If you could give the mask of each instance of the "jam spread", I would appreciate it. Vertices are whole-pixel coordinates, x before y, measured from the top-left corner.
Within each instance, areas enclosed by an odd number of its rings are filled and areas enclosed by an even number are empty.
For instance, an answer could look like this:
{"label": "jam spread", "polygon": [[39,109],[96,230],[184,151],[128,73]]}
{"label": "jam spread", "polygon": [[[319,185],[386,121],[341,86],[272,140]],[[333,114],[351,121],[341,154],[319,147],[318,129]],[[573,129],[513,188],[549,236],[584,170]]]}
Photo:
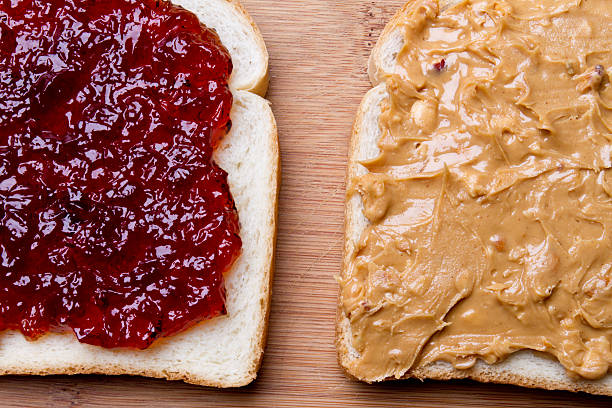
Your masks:
{"label": "jam spread", "polygon": [[493,365],[521,350],[538,351],[562,364],[571,378],[599,379],[612,370],[612,75],[612,0],[492,0],[456,1],[415,0],[409,1],[397,19],[405,38],[393,72],[380,74],[388,95],[381,98],[379,154],[360,163],[361,174],[351,178],[349,193],[362,202],[365,227],[348,250],[348,269],[342,278],[341,307],[350,329],[354,359],[348,368],[354,376],[371,381],[407,375],[423,376],[430,365],[444,360],[459,370],[472,368],[479,359]]}
{"label": "jam spread", "polygon": [[202,25],[195,15],[166,1],[138,0],[6,0],[0,4],[0,330],[19,330],[32,340],[49,331],[72,330],[80,342],[107,347],[147,348],[157,338],[172,335],[205,319],[225,314],[224,276],[241,252],[238,216],[227,183],[227,175],[212,159],[214,148],[229,128],[232,96],[228,83],[233,64],[215,32]]}

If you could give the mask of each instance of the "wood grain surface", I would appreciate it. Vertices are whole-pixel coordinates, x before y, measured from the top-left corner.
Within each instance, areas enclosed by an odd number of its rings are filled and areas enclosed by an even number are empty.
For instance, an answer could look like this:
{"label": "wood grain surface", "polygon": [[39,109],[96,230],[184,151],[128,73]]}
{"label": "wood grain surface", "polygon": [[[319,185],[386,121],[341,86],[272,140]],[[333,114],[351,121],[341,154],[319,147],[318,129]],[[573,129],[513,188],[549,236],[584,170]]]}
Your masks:
{"label": "wood grain surface", "polygon": [[552,392],[464,381],[441,382],[412,380],[375,385],[362,384],[346,379],[337,364],[334,343],[334,324],[337,288],[334,278],[341,265],[343,211],[347,149],[353,119],[361,98],[370,87],[366,73],[367,57],[384,24],[404,1],[330,0],[243,0],[244,4],[263,32],[271,58],[271,83],[269,95],[277,119],[282,156],[282,183],[279,206],[280,214],[275,278],[267,349],[259,377],[252,385],[236,390],[215,390],[179,383],[133,377],[78,376],[70,377],[0,377],[0,407],[38,406],[105,407],[159,406],[164,407],[339,407],[352,406],[375,407],[495,407],[575,407],[612,406],[612,399],[565,392]]}

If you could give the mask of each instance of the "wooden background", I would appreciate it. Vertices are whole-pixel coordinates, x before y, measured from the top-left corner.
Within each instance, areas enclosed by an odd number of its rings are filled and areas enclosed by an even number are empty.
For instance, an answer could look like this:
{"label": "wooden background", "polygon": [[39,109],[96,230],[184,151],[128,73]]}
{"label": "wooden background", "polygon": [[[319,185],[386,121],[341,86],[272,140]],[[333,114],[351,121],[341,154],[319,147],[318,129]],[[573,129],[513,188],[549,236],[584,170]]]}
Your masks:
{"label": "wooden background", "polygon": [[344,186],[347,149],[352,121],[360,100],[369,87],[366,72],[368,55],[385,23],[405,0],[285,0],[242,0],[263,32],[271,58],[271,85],[269,95],[277,119],[282,156],[282,183],[279,206],[280,212],[276,268],[268,344],[259,378],[250,386],[236,390],[215,390],[179,383],[128,377],[77,376],[73,377],[0,377],[0,406],[12,407],[31,406],[113,407],[147,406],[174,407],[210,406],[219,407],[338,407],[353,406],[376,407],[419,406],[436,407],[496,406],[517,407],[575,407],[612,406],[612,399],[565,392],[549,392],[466,381],[438,382],[405,381],[376,385],[366,385],[346,379],[337,365],[334,344],[334,322],[337,286],[334,277],[339,271],[341,260]]}

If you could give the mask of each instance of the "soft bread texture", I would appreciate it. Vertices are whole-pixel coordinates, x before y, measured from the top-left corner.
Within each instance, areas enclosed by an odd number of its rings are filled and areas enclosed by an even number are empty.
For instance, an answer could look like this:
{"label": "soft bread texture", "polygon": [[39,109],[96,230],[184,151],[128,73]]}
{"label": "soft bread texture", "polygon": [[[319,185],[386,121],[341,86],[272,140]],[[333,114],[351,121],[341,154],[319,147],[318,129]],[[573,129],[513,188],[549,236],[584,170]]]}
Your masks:
{"label": "soft bread texture", "polygon": [[195,12],[206,25],[217,30],[224,45],[228,48],[236,69],[231,79],[234,101],[231,117],[233,127],[215,153],[215,160],[228,174],[228,182],[239,213],[243,245],[242,254],[226,275],[227,305],[228,314],[202,323],[177,335],[160,339],[147,350],[107,349],[80,343],[71,334],[48,334],[36,341],[28,341],[19,332],[9,331],[0,334],[0,374],[119,374],[142,375],[217,387],[234,387],[246,385],[255,378],[263,355],[268,317],[275,241],[279,166],[279,156],[276,123],[268,102],[253,92],[265,93],[267,84],[267,53],[259,31],[241,6],[234,1],[218,0],[183,0],[176,3]]}
{"label": "soft bread texture", "polygon": [[[612,375],[609,374],[600,380],[594,381],[570,378],[562,365],[556,361],[539,353],[526,350],[514,353],[504,361],[494,365],[490,365],[480,360],[471,369],[463,370],[455,369],[450,363],[437,362],[423,368],[409,371],[402,378],[434,379],[441,380],[469,378],[479,381],[511,384],[534,388],[542,388],[554,390],[582,391],[594,394],[612,395]],[[399,23],[403,8],[388,23],[372,52],[369,62],[369,76],[374,87],[363,98],[356,117],[350,146],[348,172],[348,181],[367,172],[358,162],[376,157],[379,153],[377,142],[380,136],[379,118],[381,111],[381,102],[388,97],[384,77],[395,70],[395,60],[403,45],[404,34]],[[355,194],[347,199],[345,214],[345,241],[343,274],[347,269],[359,239],[369,222],[363,213],[363,204],[359,195]],[[395,379],[396,378],[363,378],[355,376],[349,369],[351,361],[358,357],[358,353],[352,346],[351,328],[348,319],[339,306],[337,316],[336,343],[339,361],[348,376],[362,381],[373,382]],[[459,1],[453,0],[440,0],[442,8]]]}

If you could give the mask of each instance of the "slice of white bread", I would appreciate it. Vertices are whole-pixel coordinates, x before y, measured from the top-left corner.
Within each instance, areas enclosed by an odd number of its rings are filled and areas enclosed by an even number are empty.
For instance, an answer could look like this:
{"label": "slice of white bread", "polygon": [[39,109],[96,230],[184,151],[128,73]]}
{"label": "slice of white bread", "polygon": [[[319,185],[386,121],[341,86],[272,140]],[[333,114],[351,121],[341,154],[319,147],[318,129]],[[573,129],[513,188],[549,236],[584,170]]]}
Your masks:
{"label": "slice of white bread", "polygon": [[256,376],[264,351],[270,297],[275,239],[279,165],[279,155],[276,124],[268,102],[253,92],[264,94],[267,87],[268,56],[260,32],[245,11],[236,1],[220,0],[181,0],[174,2],[194,12],[206,25],[217,30],[222,41],[231,54],[235,69],[230,83],[234,97],[234,106],[231,114],[232,128],[215,153],[215,160],[228,174],[228,182],[239,213],[243,251],[231,270],[226,274],[227,306],[228,314],[202,323],[177,335],[158,340],[151,348],[144,350],[113,350],[79,343],[72,334],[48,334],[35,341],[28,341],[18,332],[8,331],[0,334],[0,374],[83,374],[87,373],[140,375],[184,381],[196,384],[220,387],[237,387],[250,383]]}
{"label": "slice of white bread", "polygon": [[[480,360],[472,368],[465,370],[455,369],[450,363],[437,362],[425,367],[407,372],[403,378],[433,379],[442,380],[462,378],[470,378],[478,381],[513,384],[527,387],[589,392],[595,394],[612,395],[612,375],[608,375],[597,381],[577,380],[570,377],[562,365],[549,357],[539,353],[530,351],[518,351],[499,364],[490,365]],[[373,88],[366,95],[362,101],[355,120],[350,148],[348,170],[348,181],[367,172],[358,162],[376,157],[380,153],[376,143],[380,137],[379,117],[381,112],[381,102],[388,97],[384,76],[395,71],[395,60],[403,45],[404,36],[400,23],[401,9],[386,26],[371,55],[369,63],[369,73]],[[345,238],[344,261],[342,273],[346,272],[363,231],[367,228],[369,222],[363,213],[363,204],[359,195],[355,193],[347,200],[345,214]],[[348,376],[367,382],[376,382],[396,378],[361,378],[350,371],[351,361],[360,356],[352,345],[351,325],[340,307],[338,308],[336,342],[339,362]],[[446,6],[459,1],[452,0],[440,0],[441,6]]]}

